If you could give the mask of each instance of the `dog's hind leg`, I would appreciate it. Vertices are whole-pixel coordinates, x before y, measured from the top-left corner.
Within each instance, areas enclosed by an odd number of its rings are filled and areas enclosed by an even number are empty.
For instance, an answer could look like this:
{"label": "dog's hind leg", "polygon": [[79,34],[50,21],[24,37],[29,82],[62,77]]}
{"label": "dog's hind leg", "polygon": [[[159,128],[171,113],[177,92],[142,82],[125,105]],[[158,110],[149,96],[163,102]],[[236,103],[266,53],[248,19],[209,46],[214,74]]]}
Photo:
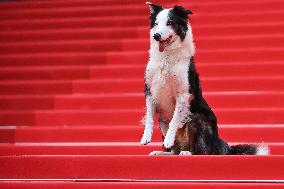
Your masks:
{"label": "dog's hind leg", "polygon": [[194,138],[192,146],[193,146],[193,154],[201,155],[205,155],[214,154],[214,143],[216,142],[217,138],[215,137],[216,133],[215,134],[211,127],[211,123],[204,120],[204,116],[200,115],[195,115],[195,117],[193,121],[191,122],[191,126],[194,131]]}

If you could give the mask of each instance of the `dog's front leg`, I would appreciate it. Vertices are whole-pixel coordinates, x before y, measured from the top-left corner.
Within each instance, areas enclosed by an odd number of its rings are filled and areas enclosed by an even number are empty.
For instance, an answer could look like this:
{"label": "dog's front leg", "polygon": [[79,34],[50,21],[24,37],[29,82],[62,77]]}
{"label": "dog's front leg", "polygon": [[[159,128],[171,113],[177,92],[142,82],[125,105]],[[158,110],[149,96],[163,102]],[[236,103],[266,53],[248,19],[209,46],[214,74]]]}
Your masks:
{"label": "dog's front leg", "polygon": [[151,142],[153,132],[154,122],[155,111],[156,111],[154,102],[151,96],[150,95],[146,97],[146,113],[144,122],[145,126],[144,133],[140,143],[143,145],[145,145]]}
{"label": "dog's front leg", "polygon": [[182,93],[178,95],[177,94],[175,110],[171,121],[169,124],[169,128],[166,134],[164,141],[164,147],[168,149],[172,147],[174,145],[176,133],[178,129],[183,127],[186,122],[190,121],[190,117],[189,102],[191,98],[191,95],[187,93]]}

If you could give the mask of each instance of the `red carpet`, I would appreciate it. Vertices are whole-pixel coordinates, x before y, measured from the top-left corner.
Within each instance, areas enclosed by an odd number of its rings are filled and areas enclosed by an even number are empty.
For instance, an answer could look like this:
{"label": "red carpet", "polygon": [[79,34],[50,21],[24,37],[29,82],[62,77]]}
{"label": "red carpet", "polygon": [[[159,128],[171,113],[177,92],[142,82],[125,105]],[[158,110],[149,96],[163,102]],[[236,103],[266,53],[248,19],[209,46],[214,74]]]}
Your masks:
{"label": "red carpet", "polygon": [[221,0],[209,1],[187,0],[152,1],[168,6],[179,4],[191,9],[194,13],[191,19],[196,46],[196,65],[200,74],[204,95],[218,117],[221,137],[232,144],[243,143],[268,143],[272,156],[198,156],[182,157],[174,156],[152,157],[146,155],[150,152],[161,149],[161,135],[156,126],[152,144],[140,147],[139,142],[144,128],[139,123],[143,114],[144,108],[143,84],[144,68],[147,61],[149,45],[148,9],[143,0],[37,0],[4,2],[0,2],[0,170],[0,179],[7,179],[0,182],[0,188],[125,188],[172,188],[232,189],[247,188],[284,188],[284,183],[279,183],[284,177],[284,45],[284,4],[282,0]]}

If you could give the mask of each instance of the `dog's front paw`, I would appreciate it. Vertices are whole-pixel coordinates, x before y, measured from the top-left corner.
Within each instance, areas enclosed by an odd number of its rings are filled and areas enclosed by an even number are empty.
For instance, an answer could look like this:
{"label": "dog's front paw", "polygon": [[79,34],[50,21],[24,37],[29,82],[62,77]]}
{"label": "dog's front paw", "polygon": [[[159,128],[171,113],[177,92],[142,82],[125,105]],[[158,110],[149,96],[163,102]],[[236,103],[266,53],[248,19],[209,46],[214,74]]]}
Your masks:
{"label": "dog's front paw", "polygon": [[152,138],[152,134],[148,133],[144,133],[142,138],[140,142],[141,145],[146,145],[151,142]]}
{"label": "dog's front paw", "polygon": [[158,155],[163,155],[164,152],[162,151],[154,151],[152,152],[148,155],[153,155],[151,156]]}
{"label": "dog's front paw", "polygon": [[191,155],[193,154],[189,151],[182,151],[178,154],[180,155],[189,156],[187,155]]}
{"label": "dog's front paw", "polygon": [[167,135],[166,136],[164,140],[163,144],[166,149],[170,149],[174,144],[175,140],[175,137],[170,135],[171,136]]}

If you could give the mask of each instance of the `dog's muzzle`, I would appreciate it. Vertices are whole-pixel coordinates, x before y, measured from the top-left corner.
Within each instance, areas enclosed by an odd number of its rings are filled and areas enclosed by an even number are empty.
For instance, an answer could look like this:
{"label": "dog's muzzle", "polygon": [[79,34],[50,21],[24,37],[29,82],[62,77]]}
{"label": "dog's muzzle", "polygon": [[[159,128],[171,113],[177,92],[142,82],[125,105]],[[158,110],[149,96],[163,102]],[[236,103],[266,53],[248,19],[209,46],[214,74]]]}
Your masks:
{"label": "dog's muzzle", "polygon": [[162,52],[164,51],[166,47],[172,43],[171,40],[172,40],[172,36],[169,36],[166,40],[162,40],[161,37],[161,35],[157,33],[155,34],[153,35],[155,36],[153,36],[155,40],[159,43],[159,51]]}

